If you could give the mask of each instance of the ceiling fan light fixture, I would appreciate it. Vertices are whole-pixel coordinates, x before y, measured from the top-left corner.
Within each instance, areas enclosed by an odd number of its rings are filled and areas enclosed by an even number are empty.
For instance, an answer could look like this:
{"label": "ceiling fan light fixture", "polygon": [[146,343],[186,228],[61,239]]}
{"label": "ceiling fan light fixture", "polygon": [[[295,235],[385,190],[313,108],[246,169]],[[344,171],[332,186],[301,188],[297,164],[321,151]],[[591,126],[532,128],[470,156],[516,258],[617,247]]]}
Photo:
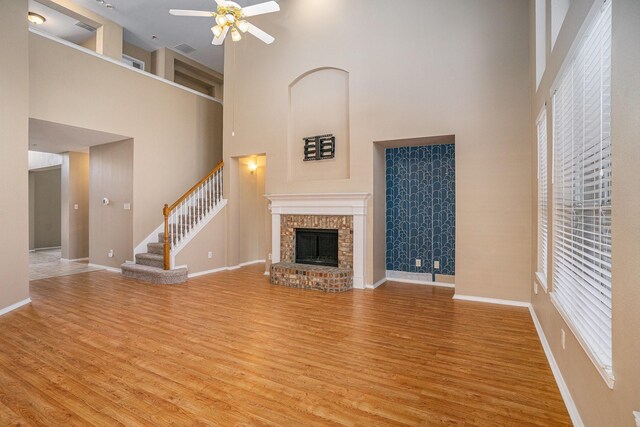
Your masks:
{"label": "ceiling fan light fixture", "polygon": [[249,27],[249,23],[245,20],[241,20],[236,23],[237,28],[242,32],[245,33],[248,31]]}
{"label": "ceiling fan light fixture", "polygon": [[220,37],[223,32],[223,28],[221,26],[217,25],[213,27],[211,29],[213,33],[216,38]]}
{"label": "ceiling fan light fixture", "polygon": [[228,22],[233,24],[235,21],[235,16],[233,14],[229,13],[228,12],[225,16],[227,21]]}
{"label": "ceiling fan light fixture", "polygon": [[220,26],[222,26],[226,25],[227,21],[227,18],[224,16],[226,15],[218,14],[215,19],[217,24]]}
{"label": "ceiling fan light fixture", "polygon": [[240,41],[242,38],[242,37],[239,31],[235,28],[234,27],[231,31],[231,36],[233,41],[236,42]]}

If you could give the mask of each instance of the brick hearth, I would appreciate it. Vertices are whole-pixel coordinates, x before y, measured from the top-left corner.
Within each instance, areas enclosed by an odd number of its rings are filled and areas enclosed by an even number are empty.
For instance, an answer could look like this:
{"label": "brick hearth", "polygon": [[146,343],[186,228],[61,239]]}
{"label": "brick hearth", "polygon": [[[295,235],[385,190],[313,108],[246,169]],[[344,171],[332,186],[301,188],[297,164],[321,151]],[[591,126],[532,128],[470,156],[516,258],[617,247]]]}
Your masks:
{"label": "brick hearth", "polygon": [[[272,265],[270,273],[272,284],[308,289],[315,289],[330,292],[341,292],[351,290],[353,286],[353,251],[354,247],[353,234],[353,216],[325,215],[281,215],[280,236],[281,262]],[[338,267],[316,266],[300,264],[295,263],[295,236],[298,228],[309,229],[319,229],[338,230]]]}
{"label": "brick hearth", "polygon": [[271,266],[270,275],[272,284],[296,288],[321,290],[327,292],[344,292],[352,289],[353,285],[353,271],[349,269],[321,266],[316,266],[285,262],[281,262]]}

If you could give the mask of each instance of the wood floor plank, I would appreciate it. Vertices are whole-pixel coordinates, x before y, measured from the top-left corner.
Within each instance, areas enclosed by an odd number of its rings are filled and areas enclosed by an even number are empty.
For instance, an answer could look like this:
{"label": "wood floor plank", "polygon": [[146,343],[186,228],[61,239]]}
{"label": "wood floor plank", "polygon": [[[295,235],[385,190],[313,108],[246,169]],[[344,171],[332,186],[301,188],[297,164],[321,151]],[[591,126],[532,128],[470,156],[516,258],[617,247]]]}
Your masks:
{"label": "wood floor plank", "polygon": [[571,423],[527,310],[452,300],[452,289],[389,283],[375,290],[328,294],[269,285],[262,265],[192,279],[183,286],[152,286],[103,271],[31,281],[31,304],[0,318],[0,425],[211,425],[374,425],[565,426]]}

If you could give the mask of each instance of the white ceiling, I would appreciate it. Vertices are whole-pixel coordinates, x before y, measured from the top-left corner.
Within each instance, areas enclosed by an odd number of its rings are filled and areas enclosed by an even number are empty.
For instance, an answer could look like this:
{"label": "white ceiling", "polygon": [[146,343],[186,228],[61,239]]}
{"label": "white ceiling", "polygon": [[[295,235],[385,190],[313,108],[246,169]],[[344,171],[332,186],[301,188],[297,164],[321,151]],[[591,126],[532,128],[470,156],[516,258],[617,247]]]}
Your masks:
{"label": "white ceiling", "polygon": [[[78,4],[117,23],[125,28],[124,37],[125,41],[150,51],[163,47],[173,48],[181,44],[186,43],[197,50],[187,56],[221,73],[224,71],[224,60],[223,47],[211,45],[212,35],[211,28],[214,24],[213,18],[189,17],[177,17],[169,15],[169,9],[188,9],[212,11],[216,9],[216,4],[214,0],[105,0],[105,3],[111,3],[115,8],[109,9],[94,0],[72,0]],[[243,7],[250,5],[261,3],[266,0],[235,0]],[[157,40],[152,40],[153,35],[158,36]]]}
{"label": "white ceiling", "polygon": [[40,25],[29,23],[30,27],[52,34],[76,44],[81,44],[93,35],[94,33],[80,27],[76,26],[77,20],[46,6],[39,3],[33,0],[29,0],[29,11],[39,14],[46,18],[46,22]]}
{"label": "white ceiling", "polygon": [[128,139],[128,137],[120,135],[50,122],[31,118],[29,120],[29,150],[41,152],[60,154],[66,152],[88,152],[89,147]]}

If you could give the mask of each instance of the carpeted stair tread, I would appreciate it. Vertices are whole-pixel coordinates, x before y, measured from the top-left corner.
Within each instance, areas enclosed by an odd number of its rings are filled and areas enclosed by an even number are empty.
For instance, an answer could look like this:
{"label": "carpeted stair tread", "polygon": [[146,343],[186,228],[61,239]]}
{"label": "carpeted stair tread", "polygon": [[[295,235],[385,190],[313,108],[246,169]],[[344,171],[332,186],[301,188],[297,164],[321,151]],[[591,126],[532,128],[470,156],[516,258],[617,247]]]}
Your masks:
{"label": "carpeted stair tread", "polygon": [[124,277],[130,278],[156,284],[168,285],[175,284],[182,284],[186,282],[188,277],[188,270],[185,268],[170,270],[144,265],[138,264],[126,263],[120,266]]}
{"label": "carpeted stair tread", "polygon": [[164,259],[163,255],[150,253],[140,253],[135,255],[136,260],[136,264],[140,264],[153,267],[160,268],[164,268]]}
{"label": "carpeted stair tread", "polygon": [[153,254],[163,255],[164,253],[164,243],[157,242],[155,243],[148,243],[147,246],[148,253]]}

